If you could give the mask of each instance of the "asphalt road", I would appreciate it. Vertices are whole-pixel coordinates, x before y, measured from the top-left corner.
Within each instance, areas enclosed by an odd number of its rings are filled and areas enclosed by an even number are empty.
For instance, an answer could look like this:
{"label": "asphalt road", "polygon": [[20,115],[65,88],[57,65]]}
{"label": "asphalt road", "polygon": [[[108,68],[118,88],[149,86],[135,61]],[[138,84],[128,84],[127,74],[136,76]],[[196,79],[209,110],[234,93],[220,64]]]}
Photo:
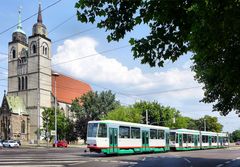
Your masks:
{"label": "asphalt road", "polygon": [[123,156],[106,156],[102,154],[98,154],[94,153],[84,152],[85,148],[54,148],[46,149],[48,148],[29,149],[25,148],[13,149],[5,149],[0,150],[0,166],[11,167],[26,167],[30,166],[41,167],[79,167],[77,166],[84,167],[240,167],[240,147],[234,147],[236,148],[223,149],[201,150],[197,151],[175,152],[152,154],[125,155]]}

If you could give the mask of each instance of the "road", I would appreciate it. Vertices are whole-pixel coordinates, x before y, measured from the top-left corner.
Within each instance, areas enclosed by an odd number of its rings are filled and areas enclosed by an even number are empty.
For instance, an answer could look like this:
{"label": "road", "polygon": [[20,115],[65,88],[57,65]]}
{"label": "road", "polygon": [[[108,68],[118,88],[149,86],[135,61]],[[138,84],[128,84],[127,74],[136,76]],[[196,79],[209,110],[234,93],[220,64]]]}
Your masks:
{"label": "road", "polygon": [[46,149],[48,148],[29,149],[25,148],[13,149],[5,149],[0,150],[0,166],[11,167],[26,167],[30,166],[41,167],[79,167],[123,167],[240,167],[240,147],[234,147],[236,148],[223,149],[201,150],[197,151],[177,152],[173,152],[153,154],[123,155],[125,156],[107,156],[99,154],[84,152],[85,148],[54,148]]}

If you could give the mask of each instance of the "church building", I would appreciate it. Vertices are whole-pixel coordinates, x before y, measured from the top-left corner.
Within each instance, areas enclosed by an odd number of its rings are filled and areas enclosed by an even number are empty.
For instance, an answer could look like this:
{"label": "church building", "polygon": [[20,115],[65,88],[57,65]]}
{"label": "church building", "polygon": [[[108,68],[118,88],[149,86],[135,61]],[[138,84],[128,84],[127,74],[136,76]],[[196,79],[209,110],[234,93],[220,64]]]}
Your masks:
{"label": "church building", "polygon": [[53,107],[54,103],[53,102],[56,96],[58,107],[63,110],[66,116],[70,117],[69,110],[72,100],[92,90],[91,86],[88,84],[83,82],[61,74],[55,75],[51,68],[51,39],[48,38],[47,29],[43,22],[41,8],[41,3],[39,5],[37,21],[32,28],[32,35],[28,37],[22,28],[21,21],[21,11],[19,11],[19,16],[17,29],[13,32],[11,40],[8,45],[8,91],[4,95],[0,111],[0,138],[5,139],[16,139],[28,141],[36,141],[37,137],[36,132],[38,128],[42,128],[42,124],[41,113],[45,107]]}

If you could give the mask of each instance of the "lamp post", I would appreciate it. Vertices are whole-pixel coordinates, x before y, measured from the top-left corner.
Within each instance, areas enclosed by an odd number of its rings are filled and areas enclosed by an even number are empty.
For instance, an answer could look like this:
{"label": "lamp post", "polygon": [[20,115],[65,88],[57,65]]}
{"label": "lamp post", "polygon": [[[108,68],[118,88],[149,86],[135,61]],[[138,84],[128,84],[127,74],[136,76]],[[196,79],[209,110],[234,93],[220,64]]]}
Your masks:
{"label": "lamp post", "polygon": [[56,78],[60,75],[57,73],[52,73],[52,76],[54,76],[54,87],[55,99],[54,97],[55,101],[55,106],[54,104],[55,112],[55,141],[54,144],[55,142],[55,146],[56,148],[57,140],[57,99],[56,84]]}

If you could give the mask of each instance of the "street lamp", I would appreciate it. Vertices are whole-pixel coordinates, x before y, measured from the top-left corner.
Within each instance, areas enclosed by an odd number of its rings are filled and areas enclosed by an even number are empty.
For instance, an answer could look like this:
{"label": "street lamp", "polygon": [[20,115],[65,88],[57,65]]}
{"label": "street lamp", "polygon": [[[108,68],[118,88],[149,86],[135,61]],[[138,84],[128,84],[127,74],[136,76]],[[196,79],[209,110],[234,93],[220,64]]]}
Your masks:
{"label": "street lamp", "polygon": [[55,142],[55,146],[56,148],[57,140],[57,99],[56,84],[56,79],[59,75],[59,74],[55,72],[56,73],[52,73],[52,76],[54,76],[54,87],[55,101],[55,106],[54,104],[55,108],[55,141],[54,144]]}

